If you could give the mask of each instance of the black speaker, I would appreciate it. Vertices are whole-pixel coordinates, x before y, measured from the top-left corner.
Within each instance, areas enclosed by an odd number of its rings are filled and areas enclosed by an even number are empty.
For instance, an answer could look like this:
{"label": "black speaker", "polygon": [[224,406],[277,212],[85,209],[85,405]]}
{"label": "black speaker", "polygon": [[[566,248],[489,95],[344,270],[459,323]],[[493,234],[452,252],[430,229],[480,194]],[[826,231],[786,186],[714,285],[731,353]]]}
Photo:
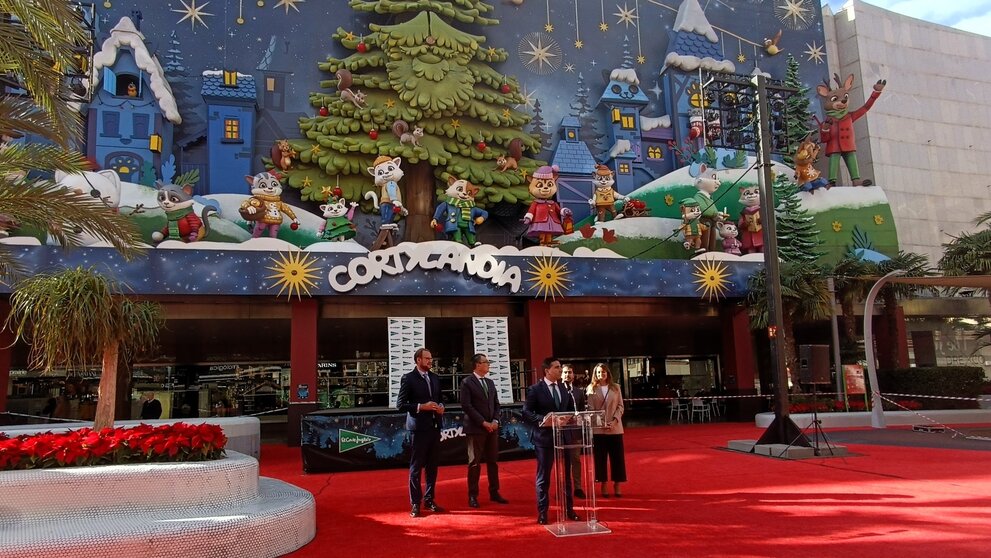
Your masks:
{"label": "black speaker", "polygon": [[831,384],[829,345],[812,345],[804,344],[799,346],[799,382],[805,384]]}

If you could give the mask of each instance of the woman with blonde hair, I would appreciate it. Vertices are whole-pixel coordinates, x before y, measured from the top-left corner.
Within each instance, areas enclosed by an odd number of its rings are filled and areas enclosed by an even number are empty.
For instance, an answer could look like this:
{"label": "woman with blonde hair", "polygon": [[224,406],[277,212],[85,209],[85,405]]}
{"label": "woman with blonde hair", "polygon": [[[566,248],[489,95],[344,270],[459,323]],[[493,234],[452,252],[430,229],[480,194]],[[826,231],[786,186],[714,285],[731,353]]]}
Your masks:
{"label": "woman with blonde hair", "polygon": [[601,484],[601,497],[608,498],[607,485],[608,481],[607,468],[607,460],[610,465],[614,497],[621,497],[620,483],[627,481],[623,443],[623,431],[622,416],[624,409],[623,398],[618,384],[614,382],[610,369],[603,363],[599,363],[594,367],[591,382],[587,389],[587,407],[589,411],[602,411],[604,416],[601,425],[593,428],[593,449],[595,476],[595,481]]}

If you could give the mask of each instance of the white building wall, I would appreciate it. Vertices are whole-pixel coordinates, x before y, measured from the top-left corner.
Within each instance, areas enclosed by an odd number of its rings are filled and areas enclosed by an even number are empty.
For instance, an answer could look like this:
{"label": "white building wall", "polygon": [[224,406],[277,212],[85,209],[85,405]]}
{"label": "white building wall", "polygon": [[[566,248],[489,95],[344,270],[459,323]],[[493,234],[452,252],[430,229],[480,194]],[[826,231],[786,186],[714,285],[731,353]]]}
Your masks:
{"label": "white building wall", "polygon": [[[941,245],[962,231],[975,231],[974,217],[991,209],[991,37],[974,34],[896,14],[857,0],[852,0],[834,15],[828,7],[822,9],[830,74],[855,75],[855,84],[851,96],[851,109],[859,108],[878,78],[889,82],[873,108],[855,124],[861,176],[872,179],[887,195],[895,218],[901,249],[927,255],[934,265],[942,253]],[[850,184],[844,168],[844,183]]]}

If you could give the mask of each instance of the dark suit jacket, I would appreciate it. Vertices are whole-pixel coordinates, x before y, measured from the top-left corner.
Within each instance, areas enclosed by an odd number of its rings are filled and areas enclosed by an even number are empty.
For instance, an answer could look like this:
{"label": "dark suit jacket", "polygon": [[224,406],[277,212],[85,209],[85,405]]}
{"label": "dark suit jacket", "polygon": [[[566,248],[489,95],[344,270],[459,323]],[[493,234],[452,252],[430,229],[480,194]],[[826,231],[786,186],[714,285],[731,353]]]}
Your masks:
{"label": "dark suit jacket", "polygon": [[431,401],[440,402],[441,388],[439,378],[433,373],[428,373],[428,378],[431,383],[429,392],[427,383],[421,376],[418,370],[414,368],[412,371],[402,376],[397,401],[397,410],[407,412],[406,429],[412,431],[420,431],[439,430],[441,422],[441,416],[432,411],[425,411],[417,412],[417,405]]}
{"label": "dark suit jacket", "polygon": [[532,426],[531,439],[535,446],[553,447],[553,432],[551,427],[540,427],[545,415],[554,412],[575,412],[574,404],[566,389],[563,388],[563,384],[558,384],[562,399],[560,409],[555,408],[554,400],[549,387],[545,381],[542,379],[529,387],[527,393],[522,412],[524,421]]}
{"label": "dark suit jacket", "polygon": [[489,432],[482,426],[482,422],[490,422],[499,418],[500,406],[495,385],[493,381],[487,377],[482,378],[488,389],[488,396],[483,390],[479,381],[473,373],[463,379],[460,392],[460,402],[464,414],[463,429],[465,434],[483,434]]}
{"label": "dark suit jacket", "polygon": [[574,402],[576,405],[576,410],[580,412],[587,410],[587,396],[585,390],[576,386],[577,385],[572,384],[571,391],[571,396],[574,397]]}

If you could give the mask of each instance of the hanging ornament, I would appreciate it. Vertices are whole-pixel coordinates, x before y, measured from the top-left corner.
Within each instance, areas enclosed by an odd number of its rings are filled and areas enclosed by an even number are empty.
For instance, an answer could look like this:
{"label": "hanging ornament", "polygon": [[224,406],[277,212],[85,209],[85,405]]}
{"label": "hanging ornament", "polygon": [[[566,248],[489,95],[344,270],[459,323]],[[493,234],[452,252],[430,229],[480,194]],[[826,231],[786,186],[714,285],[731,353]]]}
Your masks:
{"label": "hanging ornament", "polygon": [[500,87],[500,91],[504,94],[509,94],[511,90],[509,83],[505,80],[505,75],[501,86]]}
{"label": "hanging ornament", "polygon": [[433,46],[436,42],[436,38],[431,35],[432,36],[428,36],[425,38],[425,42],[429,45]]}
{"label": "hanging ornament", "polygon": [[480,139],[476,146],[478,150],[478,151],[482,152],[486,151],[487,147],[487,145],[484,140],[480,132]]}
{"label": "hanging ornament", "polygon": [[319,109],[319,115],[323,117],[329,116],[329,109],[325,106],[321,106]]}
{"label": "hanging ornament", "polygon": [[[343,193],[342,189],[338,186],[333,189],[333,193],[337,198],[343,197]],[[338,180],[339,182],[339,177]]]}
{"label": "hanging ornament", "polygon": [[363,41],[363,37],[362,36],[359,40],[357,47],[358,52],[362,53],[366,53],[368,50],[368,45]]}
{"label": "hanging ornament", "polygon": [[265,4],[264,0],[257,0],[256,5],[259,7],[264,7],[265,5]]}
{"label": "hanging ornament", "polygon": [[379,135],[377,129],[373,129],[369,131],[368,135],[371,140],[377,140]]}
{"label": "hanging ornament", "polygon": [[292,222],[290,225],[291,230],[295,231],[296,230],[299,228],[299,224],[295,222]]}
{"label": "hanging ornament", "polygon": [[105,0],[103,3],[103,7],[108,9],[112,7],[112,4],[110,0]]}

